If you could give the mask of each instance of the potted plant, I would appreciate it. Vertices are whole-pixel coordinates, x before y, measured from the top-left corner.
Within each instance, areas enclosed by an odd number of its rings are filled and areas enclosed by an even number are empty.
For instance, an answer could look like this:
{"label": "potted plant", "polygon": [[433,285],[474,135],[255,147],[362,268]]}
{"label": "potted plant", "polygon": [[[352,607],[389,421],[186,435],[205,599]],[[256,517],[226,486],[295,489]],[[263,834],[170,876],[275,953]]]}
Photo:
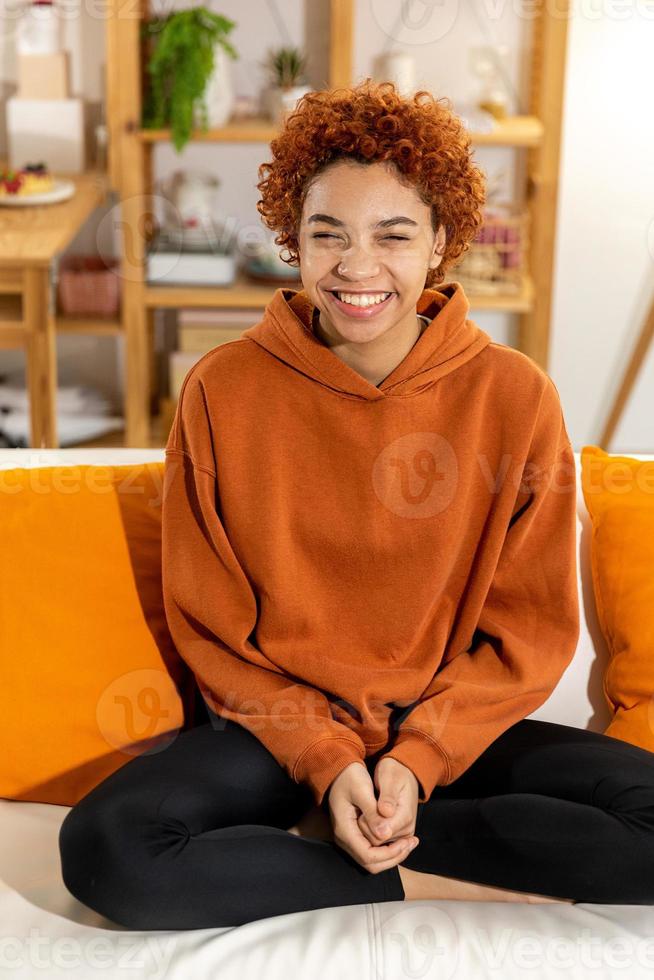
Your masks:
{"label": "potted plant", "polygon": [[285,113],[293,110],[301,97],[312,89],[306,82],[306,58],[298,47],[281,47],[274,49],[270,49],[264,66],[267,70],[270,78],[270,87],[265,93],[267,114],[278,124]]}
{"label": "potted plant", "polygon": [[[142,33],[149,51],[146,67],[150,82],[144,101],[143,124],[145,128],[170,128],[174,146],[178,153],[188,141],[194,126],[205,131],[211,126],[221,125],[228,118],[233,96],[226,57],[237,58],[238,54],[227,38],[236,23],[201,6],[175,12],[165,17],[152,19],[142,25]],[[212,97],[208,109],[206,99],[207,93]]]}

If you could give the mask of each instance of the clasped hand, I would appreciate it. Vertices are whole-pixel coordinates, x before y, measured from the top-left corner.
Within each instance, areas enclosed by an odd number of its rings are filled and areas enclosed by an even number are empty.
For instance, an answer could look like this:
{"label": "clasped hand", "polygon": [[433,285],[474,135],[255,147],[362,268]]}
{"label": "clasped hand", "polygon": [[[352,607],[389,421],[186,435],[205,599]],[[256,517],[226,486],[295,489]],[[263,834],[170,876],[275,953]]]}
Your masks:
{"label": "clasped hand", "polygon": [[[400,864],[418,843],[415,830],[419,790],[417,779],[410,769],[390,756],[379,760],[374,771],[374,784],[365,765],[359,762],[351,763],[336,777],[329,790],[328,803],[335,842],[369,872],[375,874]],[[380,798],[375,798],[375,786]]]}

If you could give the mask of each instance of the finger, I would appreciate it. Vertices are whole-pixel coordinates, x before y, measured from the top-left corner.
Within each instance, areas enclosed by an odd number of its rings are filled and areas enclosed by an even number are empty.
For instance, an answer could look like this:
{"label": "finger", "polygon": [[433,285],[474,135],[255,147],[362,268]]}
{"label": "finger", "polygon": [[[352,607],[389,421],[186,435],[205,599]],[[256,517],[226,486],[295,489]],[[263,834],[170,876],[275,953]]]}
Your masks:
{"label": "finger", "polygon": [[390,867],[400,862],[410,851],[409,844],[417,842],[417,838],[401,838],[385,844],[373,835],[373,841],[368,840],[359,819],[362,815],[366,814],[377,822],[377,801],[372,780],[366,771],[362,770],[365,778],[355,780],[348,797],[347,806],[334,806],[332,813],[335,843],[340,846],[365,868],[367,862],[372,867],[377,867],[385,861],[390,861]]}
{"label": "finger", "polygon": [[387,818],[393,818],[395,814],[398,803],[398,799],[397,788],[392,793],[388,786],[388,779],[383,783],[384,789],[380,790],[380,795],[377,800],[377,807],[380,818],[382,822]]}
{"label": "finger", "polygon": [[365,869],[372,874],[377,874],[394,867],[398,867],[405,860],[407,855],[403,855],[398,858],[385,862],[380,865],[376,865]]}
{"label": "finger", "polygon": [[363,857],[362,864],[369,870],[377,872],[386,868],[395,866],[405,860],[415,847],[414,838],[407,838],[390,845],[385,845],[374,847],[367,855]]}
{"label": "finger", "polygon": [[386,767],[382,765],[375,768],[374,782],[379,794],[376,803],[376,812],[373,820],[366,813],[366,819],[371,830],[378,839],[389,841],[403,833],[401,828],[411,821],[407,806],[402,804],[405,786],[404,780],[395,767]]}
{"label": "finger", "polygon": [[364,814],[359,815],[358,819],[361,827],[369,834],[373,842],[380,842],[389,843],[395,838],[405,836],[413,831],[415,823],[415,818],[409,806],[397,806],[395,816],[391,821],[387,819],[380,823],[378,818],[373,818],[372,827],[369,818]]}
{"label": "finger", "polygon": [[369,842],[374,845],[387,844],[391,843],[398,839],[409,837],[413,834],[414,829],[413,822],[408,820],[404,822],[402,826],[391,832],[393,835],[386,838],[381,838],[370,829],[364,815],[358,816],[358,823],[361,830],[364,835]]}
{"label": "finger", "polygon": [[390,841],[384,842],[381,837],[379,837],[371,830],[367,821],[364,815],[360,814],[357,819],[357,823],[362,833],[370,844],[377,845],[384,843],[389,843]]}
{"label": "finger", "polygon": [[[375,829],[381,822],[377,809],[377,802],[372,781],[369,779],[367,784],[365,783],[358,787],[353,795],[353,802],[356,808],[352,810],[350,816],[356,822],[358,831],[372,844],[378,844],[383,840],[383,836],[376,833]],[[390,827],[386,830],[390,835]],[[357,808],[361,813],[356,813]]]}
{"label": "finger", "polygon": [[401,852],[403,847],[410,839],[404,838],[386,844],[374,840],[369,842],[359,825],[359,821],[355,818],[354,820],[347,819],[338,825],[334,832],[337,843],[351,854],[358,862],[363,864],[370,859],[376,862],[387,859]]}
{"label": "finger", "polygon": [[372,866],[376,866],[386,861],[396,859],[403,859],[406,854],[410,852],[418,841],[413,835],[410,837],[401,839],[389,844],[377,845],[367,845],[362,848],[362,859],[368,864]]}
{"label": "finger", "polygon": [[[359,818],[369,833],[371,842],[379,842],[387,840],[397,835],[399,829],[396,823],[397,806],[394,803],[392,818],[389,816],[380,816],[378,808],[378,802],[372,793],[372,800],[368,805],[361,807],[362,812]],[[391,799],[387,796],[385,800],[387,810]]]}
{"label": "finger", "polygon": [[[378,815],[362,814],[360,818],[360,825],[367,838],[373,843],[389,843],[396,839],[412,834],[415,827],[415,813],[410,805],[399,800],[393,803],[393,816],[382,818]],[[389,810],[388,800],[384,809]]]}

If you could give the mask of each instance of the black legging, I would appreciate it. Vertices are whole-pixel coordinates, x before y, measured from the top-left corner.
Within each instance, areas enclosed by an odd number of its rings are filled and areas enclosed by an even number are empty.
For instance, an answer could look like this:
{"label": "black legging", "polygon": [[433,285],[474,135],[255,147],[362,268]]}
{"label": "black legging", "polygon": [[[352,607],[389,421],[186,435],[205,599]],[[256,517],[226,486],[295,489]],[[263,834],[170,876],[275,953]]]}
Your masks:
{"label": "black legging", "polygon": [[[333,842],[298,837],[286,831],[314,804],[308,786],[295,784],[254,734],[207,709],[209,720],[181,733],[164,749],[133,758],[88,793],[64,818],[58,840],[66,888],[80,901],[116,923],[138,930],[225,927],[302,910],[405,899],[397,867],[372,875]],[[654,904],[654,753],[597,732],[526,718],[507,730],[452,785],[436,787],[429,801],[418,805],[416,833],[421,842],[402,863],[407,868],[510,889],[591,903]]]}

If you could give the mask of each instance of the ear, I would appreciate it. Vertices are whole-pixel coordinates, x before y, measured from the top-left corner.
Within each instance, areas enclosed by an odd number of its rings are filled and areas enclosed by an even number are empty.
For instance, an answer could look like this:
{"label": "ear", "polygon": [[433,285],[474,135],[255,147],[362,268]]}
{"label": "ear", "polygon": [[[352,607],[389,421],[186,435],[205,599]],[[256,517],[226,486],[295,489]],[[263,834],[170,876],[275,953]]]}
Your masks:
{"label": "ear", "polygon": [[429,268],[434,269],[441,263],[446,244],[445,226],[441,224],[438,229],[432,250],[429,263]]}

